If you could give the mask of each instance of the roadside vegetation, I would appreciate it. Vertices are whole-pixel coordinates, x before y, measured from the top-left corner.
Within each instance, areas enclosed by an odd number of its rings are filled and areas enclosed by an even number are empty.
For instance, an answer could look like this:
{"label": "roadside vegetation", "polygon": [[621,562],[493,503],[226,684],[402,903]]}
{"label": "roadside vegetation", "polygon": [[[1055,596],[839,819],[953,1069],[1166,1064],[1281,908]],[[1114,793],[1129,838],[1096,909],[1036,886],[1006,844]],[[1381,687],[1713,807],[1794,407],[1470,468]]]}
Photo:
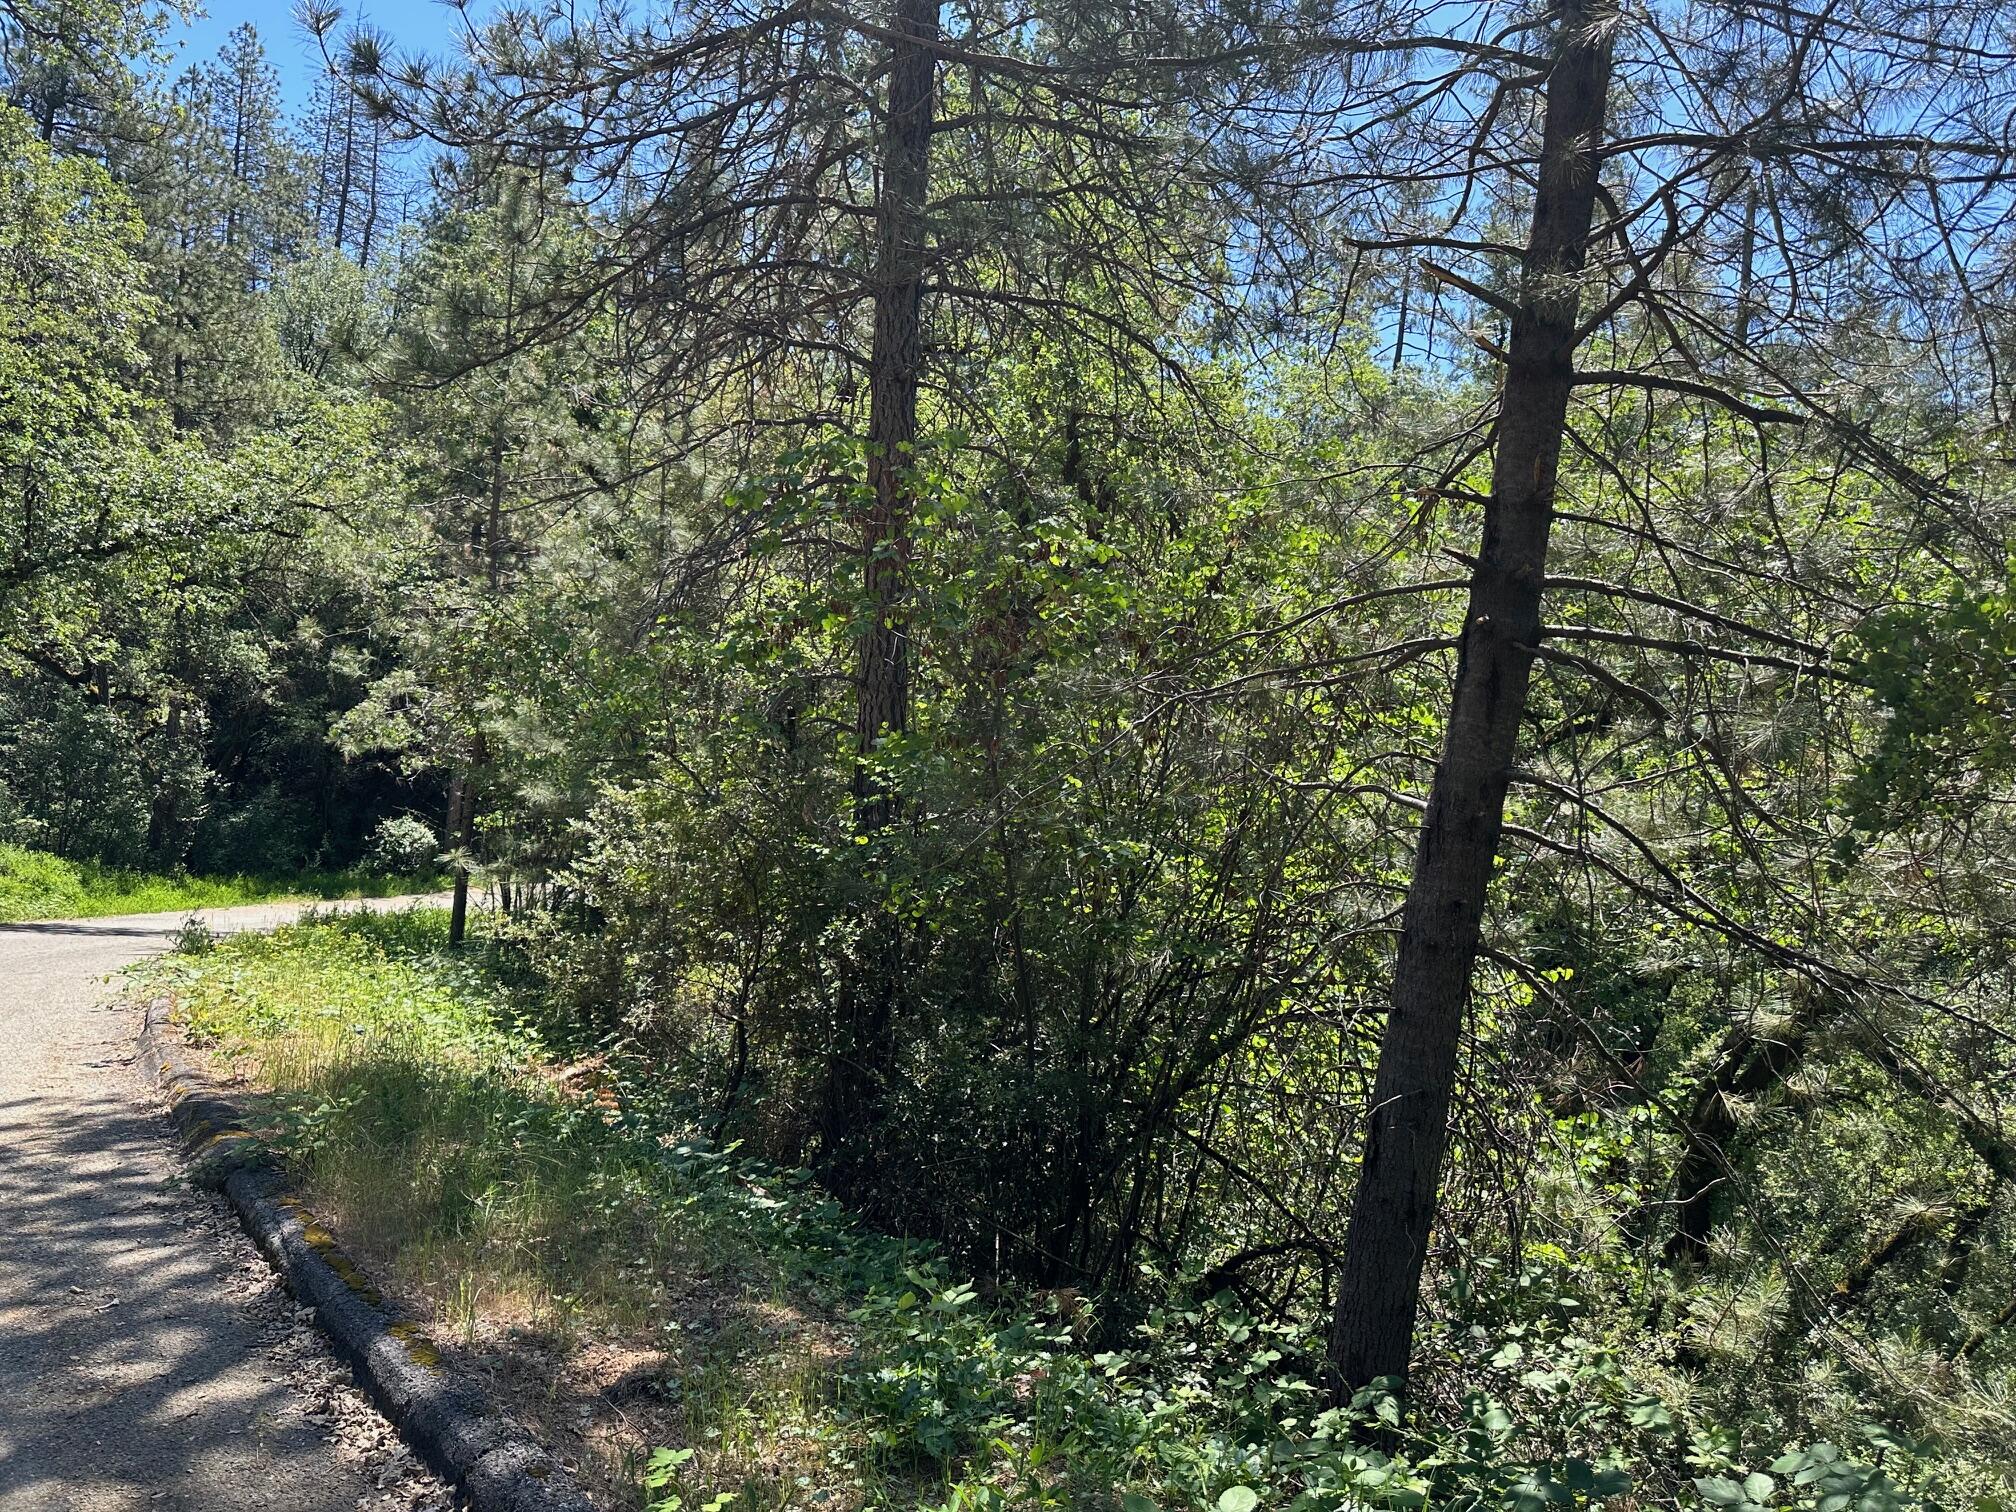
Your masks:
{"label": "roadside vegetation", "polygon": [[381,875],[363,869],[299,872],[281,876],[200,876],[155,874],[87,861],[74,861],[0,842],[0,923],[191,911],[267,902],[395,897],[439,889],[446,882],[442,874]]}
{"label": "roadside vegetation", "polygon": [[1747,1428],[1701,1420],[1681,1377],[1621,1354],[1582,1298],[1604,1290],[1600,1268],[1543,1248],[1520,1277],[1524,1304],[1433,1341],[1437,1389],[1460,1389],[1461,1413],[1439,1432],[1402,1426],[1387,1392],[1372,1389],[1340,1409],[1322,1403],[1319,1334],[1254,1317],[1232,1294],[1201,1295],[1195,1276],[1154,1276],[1156,1303],[1130,1316],[1100,1316],[1092,1300],[1070,1290],[980,1287],[928,1243],[883,1237],[852,1218],[803,1170],[781,1170],[707,1138],[704,1106],[659,1076],[634,1044],[586,1041],[538,990],[508,941],[451,953],[445,911],[368,914],[336,911],[270,936],[237,936],[139,968],[135,991],[169,994],[185,1036],[259,1096],[263,1133],[347,1247],[392,1279],[442,1342],[560,1361],[590,1343],[625,1345],[638,1369],[583,1447],[626,1507],[1165,1510],[1518,1507],[1618,1498],[1693,1506],[1881,1509],[1947,1503],[1957,1488],[1895,1431],[1843,1416],[1831,1441],[1767,1442],[1769,1413]]}

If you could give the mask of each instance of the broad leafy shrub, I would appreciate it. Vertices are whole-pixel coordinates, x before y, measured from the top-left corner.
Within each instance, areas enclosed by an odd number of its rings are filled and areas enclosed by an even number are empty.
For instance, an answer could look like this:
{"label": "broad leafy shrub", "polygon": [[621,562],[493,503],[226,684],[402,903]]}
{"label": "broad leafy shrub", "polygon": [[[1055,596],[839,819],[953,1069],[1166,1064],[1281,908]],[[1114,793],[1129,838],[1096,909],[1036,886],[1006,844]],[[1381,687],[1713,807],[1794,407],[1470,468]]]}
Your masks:
{"label": "broad leafy shrub", "polygon": [[417,874],[427,870],[436,862],[441,850],[440,840],[431,826],[411,814],[386,817],[374,827],[366,846],[363,861],[366,868],[382,875],[397,876]]}
{"label": "broad leafy shrub", "polygon": [[12,725],[12,738],[0,744],[0,779],[10,792],[17,817],[12,827],[15,838],[42,851],[118,866],[139,866],[147,861],[153,795],[149,780],[151,763],[130,723],[116,709],[93,703],[75,688],[38,689],[31,708],[12,698],[0,700],[0,717]]}

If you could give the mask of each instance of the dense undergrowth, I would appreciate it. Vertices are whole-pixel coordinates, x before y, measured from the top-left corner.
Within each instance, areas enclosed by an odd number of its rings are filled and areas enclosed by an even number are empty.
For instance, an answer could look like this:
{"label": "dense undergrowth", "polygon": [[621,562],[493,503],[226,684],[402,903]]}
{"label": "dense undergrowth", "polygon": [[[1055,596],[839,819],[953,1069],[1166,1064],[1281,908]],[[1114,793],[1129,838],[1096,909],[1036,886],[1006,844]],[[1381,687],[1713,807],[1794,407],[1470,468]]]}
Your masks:
{"label": "dense undergrowth", "polygon": [[226,907],[253,903],[306,899],[332,900],[393,896],[429,890],[439,885],[439,879],[431,876],[386,877],[351,869],[266,877],[164,875],[71,860],[17,846],[0,843],[0,924],[43,919],[101,917]]}
{"label": "dense undergrowth", "polygon": [[[1159,1303],[1123,1326],[1071,1291],[979,1293],[926,1246],[868,1232],[810,1180],[711,1145],[696,1126],[691,1101],[618,1043],[580,1044],[503,950],[447,954],[441,914],[331,915],[276,935],[215,942],[146,968],[144,990],[172,992],[184,1031],[273,1093],[270,1137],[350,1242],[390,1261],[450,1329],[507,1311],[560,1338],[609,1329],[665,1346],[667,1389],[682,1406],[683,1439],[626,1468],[640,1503],[656,1508],[847,1507],[1165,1509],[1508,1507],[1665,1504],[1860,1512],[1950,1501],[1918,1446],[1874,1424],[1842,1444],[1766,1445],[1690,1415],[1686,1391],[1614,1354],[1579,1308],[1565,1256],[1538,1258],[1527,1313],[1433,1343],[1462,1393],[1402,1424],[1390,1397],[1366,1391],[1347,1408],[1324,1407],[1313,1334],[1249,1316],[1228,1297],[1198,1298],[1179,1276],[1142,1278]],[[682,1307],[699,1288],[735,1299],[743,1310]],[[752,1329],[750,1312],[793,1323]]]}

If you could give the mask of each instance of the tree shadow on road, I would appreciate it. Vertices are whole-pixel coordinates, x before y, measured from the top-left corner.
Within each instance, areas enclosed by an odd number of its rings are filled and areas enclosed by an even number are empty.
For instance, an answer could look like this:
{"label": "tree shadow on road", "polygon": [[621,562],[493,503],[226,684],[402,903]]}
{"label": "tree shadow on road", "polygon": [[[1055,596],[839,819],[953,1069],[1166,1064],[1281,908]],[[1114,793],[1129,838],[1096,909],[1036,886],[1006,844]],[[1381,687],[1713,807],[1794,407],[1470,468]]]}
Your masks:
{"label": "tree shadow on road", "polygon": [[353,1512],[363,1483],[322,1439],[281,1365],[262,1348],[262,1335],[286,1331],[284,1320],[262,1319],[230,1281],[233,1263],[199,1197],[163,1176],[175,1169],[164,1116],[109,1093],[86,1098],[25,1096],[0,1104],[0,1512],[145,1512],[283,1508],[290,1512]]}

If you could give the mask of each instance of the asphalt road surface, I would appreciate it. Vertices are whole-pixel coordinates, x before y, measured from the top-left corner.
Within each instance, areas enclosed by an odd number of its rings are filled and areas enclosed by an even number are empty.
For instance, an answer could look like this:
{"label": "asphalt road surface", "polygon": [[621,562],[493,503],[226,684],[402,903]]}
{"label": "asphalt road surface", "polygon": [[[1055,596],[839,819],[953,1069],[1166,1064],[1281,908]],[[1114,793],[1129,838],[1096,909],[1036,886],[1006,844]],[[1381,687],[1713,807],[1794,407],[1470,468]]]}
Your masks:
{"label": "asphalt road surface", "polygon": [[[169,944],[181,914],[0,926],[0,1512],[339,1512],[423,1504],[427,1493],[387,1495],[369,1462],[333,1428],[327,1385],[318,1401],[310,1377],[334,1378],[334,1368],[276,1293],[261,1309],[246,1302],[247,1244],[220,1226],[213,1207],[175,1180],[179,1167],[161,1104],[134,1067],[135,1016],[114,1000],[105,975]],[[219,932],[280,925],[300,911],[296,904],[207,911],[205,921]]]}

